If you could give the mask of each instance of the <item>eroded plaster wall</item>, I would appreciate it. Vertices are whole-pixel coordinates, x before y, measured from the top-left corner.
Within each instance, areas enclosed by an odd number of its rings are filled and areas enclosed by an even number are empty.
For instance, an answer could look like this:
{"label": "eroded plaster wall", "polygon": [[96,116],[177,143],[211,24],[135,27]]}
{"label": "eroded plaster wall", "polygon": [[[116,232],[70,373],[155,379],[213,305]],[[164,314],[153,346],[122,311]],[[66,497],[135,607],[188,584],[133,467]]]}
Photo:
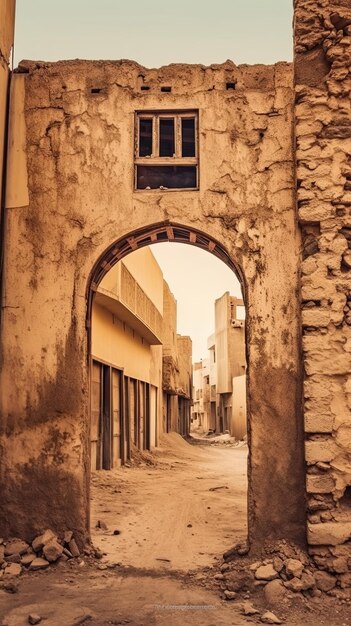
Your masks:
{"label": "eroded plaster wall", "polygon": [[177,343],[177,347],[179,370],[179,386],[183,393],[187,398],[191,398],[192,390],[192,339],[188,336],[177,335],[176,341]]}
{"label": "eroded plaster wall", "polygon": [[299,219],[303,237],[302,288],[302,313],[305,380],[304,389],[308,507],[308,541],[312,546],[311,551],[318,565],[329,568],[346,584],[350,581],[351,527],[351,283],[351,99],[351,9],[349,0],[295,0],[295,44],[297,193]]}
{"label": "eroded plaster wall", "polygon": [[[88,532],[89,394],[86,318],[86,296],[91,270],[112,243],[150,224],[182,224],[190,233],[193,228],[218,242],[229,254],[243,277],[247,314],[249,438],[251,449],[249,472],[249,533],[253,545],[279,536],[304,542],[305,532],[303,442],[300,395],[299,310],[298,270],[300,241],[295,216],[293,152],[293,68],[285,62],[272,66],[235,66],[232,62],[208,67],[180,65],[148,70],[133,62],[97,62],[73,61],[53,63],[23,63],[13,78],[11,131],[16,149],[9,158],[7,250],[4,287],[3,366],[1,377],[1,447],[2,451],[0,533],[29,537],[48,525],[55,530],[74,529],[83,541]],[[136,110],[199,110],[200,187],[197,191],[134,190],[134,115]],[[171,86],[171,92],[161,92],[161,86]]]}

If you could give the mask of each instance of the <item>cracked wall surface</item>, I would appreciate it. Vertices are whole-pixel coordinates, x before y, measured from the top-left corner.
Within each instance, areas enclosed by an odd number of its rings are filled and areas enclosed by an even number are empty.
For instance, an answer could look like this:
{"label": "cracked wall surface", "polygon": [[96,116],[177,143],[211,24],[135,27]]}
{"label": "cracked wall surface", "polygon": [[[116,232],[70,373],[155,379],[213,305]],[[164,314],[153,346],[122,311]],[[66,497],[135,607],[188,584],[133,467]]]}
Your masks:
{"label": "cracked wall surface", "polygon": [[308,540],[317,565],[338,574],[341,586],[350,584],[351,548],[351,383],[351,175],[351,9],[349,0],[295,0],[295,42],[297,201],[303,241],[302,284],[302,311],[304,366],[304,413],[305,417],[308,509]]}
{"label": "cracked wall surface", "polygon": [[[15,534],[29,539],[49,524],[54,530],[73,529],[83,543],[89,527],[88,455],[89,391],[87,331],[85,325],[87,288],[91,271],[114,241],[154,224],[179,224],[204,234],[228,252],[242,278],[247,310],[248,392],[249,436],[251,451],[249,467],[249,535],[254,546],[268,539],[283,537],[304,543],[305,525],[299,303],[299,262],[300,240],[295,215],[293,147],[293,76],[291,64],[281,63],[274,66],[236,66],[231,62],[214,66],[175,65],[149,70],[131,61],[103,62],[72,61],[55,63],[23,62],[13,77],[11,109],[12,147],[9,161],[7,195],[8,217],[4,301],[2,393],[1,444],[3,462],[0,478],[3,501],[0,513],[0,535]],[[134,191],[134,120],[135,110],[199,110],[199,137],[200,187],[198,191]],[[171,92],[161,92],[163,85],[171,86]]]}

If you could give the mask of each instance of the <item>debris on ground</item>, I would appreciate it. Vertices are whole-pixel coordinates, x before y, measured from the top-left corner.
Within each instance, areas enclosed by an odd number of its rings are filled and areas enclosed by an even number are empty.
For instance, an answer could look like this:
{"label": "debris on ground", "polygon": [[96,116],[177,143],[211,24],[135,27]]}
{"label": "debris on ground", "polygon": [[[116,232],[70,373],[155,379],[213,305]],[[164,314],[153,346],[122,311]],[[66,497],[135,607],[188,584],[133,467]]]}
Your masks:
{"label": "debris on ground", "polygon": [[[27,571],[34,571],[45,570],[51,565],[77,559],[82,556],[81,552],[75,539],[73,531],[66,531],[62,537],[58,537],[51,529],[46,529],[43,533],[34,538],[31,544],[27,543],[20,539],[14,538],[3,543],[0,547],[0,588],[4,590],[12,593],[17,590],[7,583],[10,579],[17,578],[23,573]],[[92,546],[88,546],[84,551],[85,558],[90,557],[96,559],[100,559],[103,555],[98,549],[94,549]]]}
{"label": "debris on ground", "polygon": [[244,615],[257,617],[262,623],[271,624],[281,624],[294,606],[298,605],[307,610],[312,610],[310,604],[314,600],[329,596],[336,601],[336,605],[351,605],[351,580],[347,587],[341,574],[333,574],[319,569],[309,556],[300,548],[283,540],[272,545],[266,546],[259,559],[250,557],[249,549],[246,544],[239,544],[224,554],[223,559],[212,571],[210,582],[212,588],[217,588],[223,600],[235,599],[240,603],[241,611]]}
{"label": "debris on ground", "polygon": [[242,447],[247,445],[247,437],[246,435],[240,440],[237,439],[228,432],[217,434],[211,430],[206,433],[199,432],[193,431],[188,437],[184,437],[186,441],[194,445],[207,445],[237,447]]}

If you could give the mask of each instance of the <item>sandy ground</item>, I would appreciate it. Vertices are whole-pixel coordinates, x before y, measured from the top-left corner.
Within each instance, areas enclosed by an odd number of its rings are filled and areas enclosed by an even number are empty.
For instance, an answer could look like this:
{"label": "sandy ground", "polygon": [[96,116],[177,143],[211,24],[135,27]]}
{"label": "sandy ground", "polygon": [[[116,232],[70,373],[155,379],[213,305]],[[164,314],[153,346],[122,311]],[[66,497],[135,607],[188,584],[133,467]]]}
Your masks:
{"label": "sandy ground", "polygon": [[[92,479],[92,494],[91,525],[93,543],[106,552],[109,560],[138,568],[159,569],[166,568],[187,571],[213,564],[215,558],[241,540],[245,540],[247,524],[246,482],[247,447],[222,447],[191,445],[176,434],[171,433],[162,437],[163,450],[156,454],[156,465],[122,468],[109,472],[96,472]],[[99,520],[107,525],[106,531],[95,528]],[[112,533],[120,530],[118,536]]]}
{"label": "sandy ground", "polygon": [[[112,472],[97,472],[92,478],[92,527],[94,544],[106,553],[100,562],[86,557],[52,565],[48,571],[25,573],[18,580],[18,593],[10,594],[0,590],[0,626],[28,626],[29,613],[38,613],[44,626],[106,626],[110,624],[136,626],[247,626],[251,623],[261,624],[260,616],[246,617],[242,615],[241,600],[226,602],[220,592],[220,584],[215,578],[222,553],[246,536],[246,447],[208,446],[190,445],[175,434],[163,438],[163,450],[144,458],[149,464],[121,468]],[[330,597],[317,601],[301,597],[292,599],[290,606],[279,615],[285,626],[351,626],[349,607],[341,607]],[[252,599],[261,612],[268,608],[260,596]],[[95,528],[98,519],[108,525],[105,530]]]}

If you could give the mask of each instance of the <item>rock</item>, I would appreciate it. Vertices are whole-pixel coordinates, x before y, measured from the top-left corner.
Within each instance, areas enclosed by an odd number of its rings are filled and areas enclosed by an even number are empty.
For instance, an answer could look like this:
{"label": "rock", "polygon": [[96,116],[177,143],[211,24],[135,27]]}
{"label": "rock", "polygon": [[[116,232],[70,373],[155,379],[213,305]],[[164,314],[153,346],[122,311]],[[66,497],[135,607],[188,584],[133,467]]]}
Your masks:
{"label": "rock", "polygon": [[269,624],[280,624],[283,622],[277,618],[277,617],[273,612],[267,611],[261,617],[261,622]]}
{"label": "rock", "polygon": [[306,591],[315,587],[315,580],[313,575],[309,572],[303,572],[302,577],[301,575],[302,591]]}
{"label": "rock", "polygon": [[314,577],[317,589],[318,589],[325,592],[329,591],[335,587],[336,583],[336,578],[330,574],[326,572],[322,571],[317,571],[314,575]]}
{"label": "rock", "polygon": [[346,558],[344,557],[337,557],[339,558],[334,558],[331,563],[331,566],[334,572],[340,574],[347,573],[349,568],[348,567],[348,562]]}
{"label": "rock", "polygon": [[30,566],[30,570],[38,570],[45,569],[49,566],[49,562],[43,558],[37,557],[31,562]]}
{"label": "rock", "polygon": [[99,528],[103,530],[108,530],[107,524],[103,521],[102,520],[98,520],[96,524],[96,528]]}
{"label": "rock", "polygon": [[106,570],[107,568],[107,564],[104,564],[102,563],[98,565],[98,569],[101,570]]}
{"label": "rock", "polygon": [[259,561],[255,561],[257,562],[252,563],[249,568],[251,572],[252,571],[256,571],[262,564],[263,563]]}
{"label": "rock", "polygon": [[4,561],[4,551],[5,549],[3,545],[0,545],[0,566]]}
{"label": "rock", "polygon": [[245,601],[242,605],[242,611],[244,615],[249,616],[254,615],[259,613],[259,611],[253,607],[252,603]]}
{"label": "rock", "polygon": [[226,589],[224,592],[225,598],[227,600],[234,600],[236,597],[236,592],[232,591]]}
{"label": "rock", "polygon": [[103,555],[103,552],[98,548],[96,548],[94,552],[94,555],[96,559],[102,559]]}
{"label": "rock", "polygon": [[21,556],[18,554],[13,554],[13,555],[6,557],[5,558],[6,562],[11,563],[20,563],[21,561]]}
{"label": "rock", "polygon": [[296,559],[288,559],[285,563],[285,569],[288,576],[293,578],[295,577],[297,578],[301,578],[304,566],[302,562],[300,560]]}
{"label": "rock", "polygon": [[72,553],[67,549],[65,547],[63,550],[63,555],[67,557],[69,560],[69,558],[73,558],[73,557]]}
{"label": "rock", "polygon": [[4,551],[5,557],[17,554],[21,555],[28,551],[29,545],[25,542],[19,539],[14,539],[8,542],[7,541]]}
{"label": "rock", "polygon": [[342,573],[339,577],[340,587],[343,589],[350,587],[351,587],[351,572],[343,574]]}
{"label": "rock", "polygon": [[276,571],[276,572],[280,573],[282,570],[284,566],[284,564],[283,560],[279,557],[274,557],[273,562],[273,566]]}
{"label": "rock", "polygon": [[225,573],[225,583],[228,590],[238,592],[245,589],[250,589],[253,583],[253,579],[249,572],[244,569],[239,570],[235,570]]}
{"label": "rock", "polygon": [[73,536],[73,532],[71,531],[65,531],[64,536],[64,542],[68,544],[72,540]]}
{"label": "rock", "polygon": [[286,598],[287,593],[285,588],[283,584],[278,578],[267,583],[264,589],[264,593],[266,601],[269,606],[276,606],[282,604]]}
{"label": "rock", "polygon": [[307,525],[307,531],[308,543],[311,545],[337,545],[342,544],[349,540],[351,536],[351,522],[325,522],[319,524]]}
{"label": "rock", "polygon": [[255,573],[255,578],[258,580],[267,580],[269,581],[274,579],[278,576],[272,564],[266,564],[268,565],[263,565],[258,568]]}
{"label": "rock", "polygon": [[247,544],[243,544],[238,547],[237,552],[239,556],[244,556],[249,553],[249,547]]}
{"label": "rock", "polygon": [[25,554],[21,559],[21,564],[24,566],[29,566],[36,557],[36,555],[34,554]]}
{"label": "rock", "polygon": [[17,593],[18,589],[18,583],[13,580],[12,579],[8,580],[5,579],[4,581],[0,581],[0,589],[1,589],[8,593]]}
{"label": "rock", "polygon": [[[200,581],[204,581],[206,578],[207,577],[203,574],[199,573],[200,574],[196,574],[195,579],[195,580]],[[110,565],[109,563],[108,566]]]}
{"label": "rock", "polygon": [[42,621],[42,617],[37,614],[33,613],[32,613],[28,615],[28,622],[29,624],[34,625],[38,624]]}
{"label": "rock", "polygon": [[55,539],[53,539],[44,545],[43,550],[43,554],[47,561],[51,562],[55,562],[59,559],[63,552],[63,546]]}
{"label": "rock", "polygon": [[22,568],[20,564],[16,563],[12,563],[8,565],[7,566],[5,570],[5,575],[15,576],[19,576],[21,574],[22,570]]}
{"label": "rock", "polygon": [[307,493],[332,493],[335,486],[335,481],[331,476],[327,475],[317,475],[307,474],[306,479],[306,485]]}
{"label": "rock", "polygon": [[57,539],[56,535],[49,529],[42,534],[35,538],[32,543],[32,547],[35,552],[38,552],[43,549],[43,548],[47,543],[53,539]]}
{"label": "rock", "polygon": [[285,582],[284,581],[284,586],[288,589],[295,592],[299,592],[303,590],[303,585],[302,581],[298,578],[295,577],[291,579]]}
{"label": "rock", "polygon": [[225,572],[229,570],[230,569],[230,565],[226,563],[225,563],[223,564],[222,564],[220,568],[221,572]]}
{"label": "rock", "polygon": [[215,573],[214,579],[217,580],[224,580],[224,578],[225,578],[223,574],[221,574],[217,573],[216,575]]}
{"label": "rock", "polygon": [[77,544],[75,540],[73,539],[69,542],[68,546],[70,551],[74,558],[80,556],[80,552]]}

